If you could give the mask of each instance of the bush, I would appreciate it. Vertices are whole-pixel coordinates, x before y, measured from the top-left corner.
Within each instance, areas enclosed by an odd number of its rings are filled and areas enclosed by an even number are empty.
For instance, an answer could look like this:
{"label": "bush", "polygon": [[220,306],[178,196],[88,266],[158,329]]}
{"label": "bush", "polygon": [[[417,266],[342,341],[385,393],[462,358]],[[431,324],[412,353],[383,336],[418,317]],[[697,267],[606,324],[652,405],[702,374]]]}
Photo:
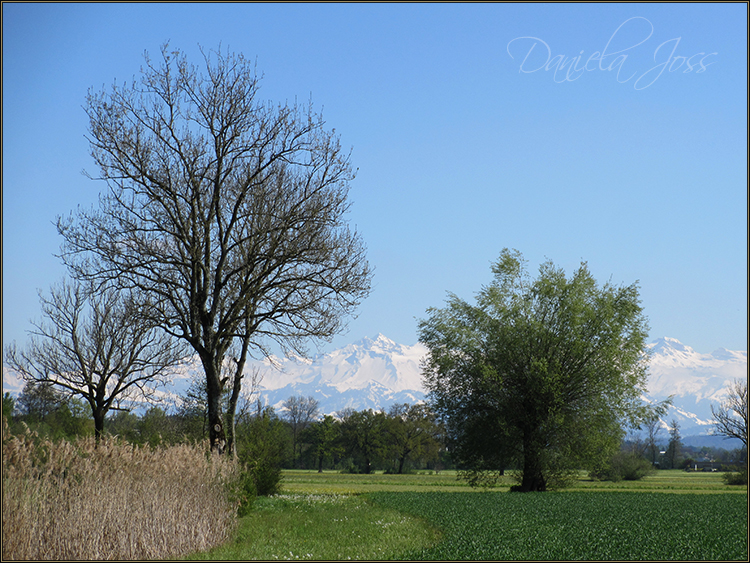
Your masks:
{"label": "bush", "polygon": [[233,500],[237,507],[237,514],[240,518],[246,516],[251,510],[257,495],[257,490],[255,477],[251,471],[241,471],[234,490]]}
{"label": "bush", "polygon": [[281,476],[281,467],[266,460],[259,460],[253,464],[251,471],[255,484],[258,496],[270,496],[276,494],[280,491],[282,474]]}
{"label": "bush", "polygon": [[723,481],[728,485],[748,485],[748,472],[747,468],[743,468],[740,472],[734,473],[726,473],[722,475]]}
{"label": "bush", "polygon": [[650,462],[641,456],[633,452],[626,452],[620,451],[615,455],[605,467],[591,472],[591,477],[602,480],[617,482],[621,480],[639,480],[653,472],[652,466]]}
{"label": "bush", "polygon": [[284,458],[288,440],[283,425],[271,408],[266,408],[239,427],[238,436],[238,456],[246,472],[252,477],[256,494],[260,496],[270,496],[278,493],[280,489],[281,477],[281,467]]}
{"label": "bush", "polygon": [[357,465],[355,465],[352,459],[348,458],[345,463],[342,464],[339,472],[342,474],[359,474],[360,470]]}

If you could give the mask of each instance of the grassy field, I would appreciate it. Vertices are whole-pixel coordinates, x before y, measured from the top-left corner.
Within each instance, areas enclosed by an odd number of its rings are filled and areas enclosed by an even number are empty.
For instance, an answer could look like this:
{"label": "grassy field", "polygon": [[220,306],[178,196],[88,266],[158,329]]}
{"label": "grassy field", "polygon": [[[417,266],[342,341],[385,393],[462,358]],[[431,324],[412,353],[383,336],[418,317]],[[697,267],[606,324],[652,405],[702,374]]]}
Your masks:
{"label": "grassy field", "polygon": [[258,500],[252,513],[241,520],[233,541],[210,551],[197,554],[191,558],[216,560],[285,559],[341,560],[350,559],[393,559],[434,560],[467,559],[554,560],[566,559],[595,560],[747,560],[747,487],[725,486],[720,474],[661,471],[641,481],[612,483],[592,481],[583,475],[569,488],[560,492],[525,494],[507,493],[513,479],[508,478],[492,492],[472,489],[453,472],[401,475],[348,475],[332,472],[284,471],[283,495]]}
{"label": "grassy field", "polygon": [[[442,471],[437,474],[422,473],[401,475],[392,475],[377,473],[368,475],[350,474],[342,474],[332,471],[317,472],[301,470],[288,470],[283,472],[282,486],[285,492],[292,493],[319,494],[325,493],[346,494],[356,494],[387,491],[392,492],[483,492],[483,489],[472,489],[465,480],[458,480],[455,471]],[[689,493],[747,493],[747,487],[728,486],[724,484],[721,473],[695,472],[687,472],[680,470],[667,470],[657,472],[639,481],[621,481],[616,483],[603,481],[594,481],[582,472],[577,481],[563,491],[602,491],[606,492],[625,491]],[[515,482],[511,476],[505,476],[495,490],[507,491]]]}

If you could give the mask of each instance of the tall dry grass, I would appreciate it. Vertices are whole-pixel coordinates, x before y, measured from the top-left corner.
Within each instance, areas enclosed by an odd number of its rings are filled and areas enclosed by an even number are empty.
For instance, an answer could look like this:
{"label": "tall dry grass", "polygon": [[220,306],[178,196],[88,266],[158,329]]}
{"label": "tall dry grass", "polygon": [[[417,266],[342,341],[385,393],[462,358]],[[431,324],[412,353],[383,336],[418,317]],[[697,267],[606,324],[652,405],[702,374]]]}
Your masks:
{"label": "tall dry grass", "polygon": [[237,477],[233,460],[207,455],[205,447],[180,445],[159,449],[139,448],[108,437],[95,449],[94,438],[85,438],[72,443],[41,440],[31,432],[15,437],[10,435],[4,422],[2,442],[2,559],[160,559],[177,557],[194,551],[207,549],[226,541],[235,523],[235,511],[226,492]]}

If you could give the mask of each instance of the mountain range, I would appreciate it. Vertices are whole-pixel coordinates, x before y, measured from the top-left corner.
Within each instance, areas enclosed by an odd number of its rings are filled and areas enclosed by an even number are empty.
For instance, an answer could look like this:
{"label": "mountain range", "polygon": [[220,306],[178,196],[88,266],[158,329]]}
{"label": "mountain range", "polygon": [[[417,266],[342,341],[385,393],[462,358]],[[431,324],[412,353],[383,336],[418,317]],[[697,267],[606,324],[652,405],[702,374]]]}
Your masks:
{"label": "mountain range", "polygon": [[[321,414],[332,414],[345,408],[358,410],[387,408],[396,403],[414,403],[426,400],[426,392],[422,385],[420,362],[428,350],[423,344],[401,345],[380,334],[372,338],[365,338],[329,353],[306,358],[295,357],[285,358],[272,357],[261,360],[249,360],[245,372],[248,379],[253,372],[259,375],[257,390],[262,402],[280,411],[285,400],[292,396],[310,396],[318,400]],[[717,406],[725,398],[728,386],[734,379],[747,379],[747,352],[719,349],[710,354],[701,354],[673,338],[663,337],[649,344],[651,355],[647,393],[642,397],[647,401],[660,401],[671,395],[674,402],[661,421],[665,430],[673,419],[679,423],[684,442],[689,444],[691,436],[707,436],[713,429],[711,405]],[[186,392],[192,381],[201,378],[202,369],[196,356],[176,367],[170,384],[159,393],[165,402],[175,404]],[[24,383],[3,366],[3,390],[17,396]],[[712,439],[712,445],[728,448],[738,447],[739,441]],[[661,435],[666,442],[667,432]]]}

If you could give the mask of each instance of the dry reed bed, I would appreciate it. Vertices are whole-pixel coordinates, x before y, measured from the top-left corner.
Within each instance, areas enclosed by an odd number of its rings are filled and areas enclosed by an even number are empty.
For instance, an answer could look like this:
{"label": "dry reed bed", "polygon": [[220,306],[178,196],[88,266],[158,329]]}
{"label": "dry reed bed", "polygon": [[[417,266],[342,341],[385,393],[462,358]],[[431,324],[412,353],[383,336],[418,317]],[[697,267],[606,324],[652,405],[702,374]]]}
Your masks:
{"label": "dry reed bed", "polygon": [[112,438],[104,439],[97,448],[92,437],[74,443],[42,441],[32,432],[13,438],[3,424],[2,481],[2,559],[9,559],[146,559],[171,558],[212,547],[227,540],[235,521],[235,512],[229,501],[228,488],[235,478],[235,467],[232,460],[208,455],[205,446],[180,445],[159,449],[139,448]]}

